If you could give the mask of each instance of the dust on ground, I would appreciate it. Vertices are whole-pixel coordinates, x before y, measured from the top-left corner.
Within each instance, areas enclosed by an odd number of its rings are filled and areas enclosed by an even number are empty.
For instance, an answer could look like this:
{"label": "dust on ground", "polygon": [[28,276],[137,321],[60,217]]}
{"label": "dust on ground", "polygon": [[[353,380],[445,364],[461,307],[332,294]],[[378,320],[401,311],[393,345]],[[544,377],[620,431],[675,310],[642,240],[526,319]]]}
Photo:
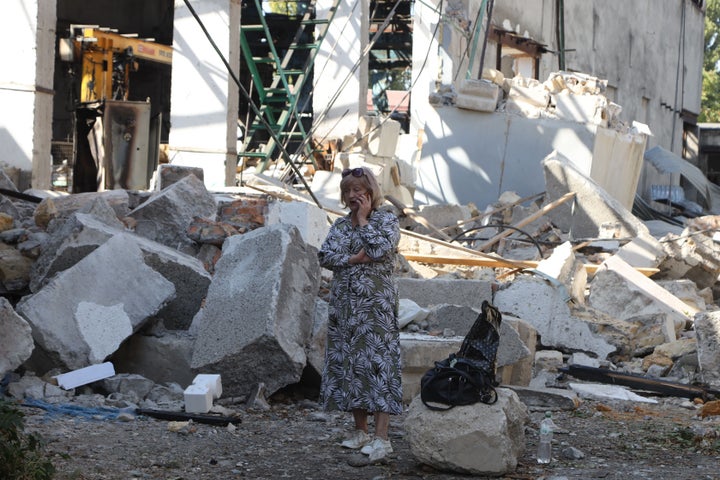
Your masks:
{"label": "dust on ground", "polygon": [[[340,441],[352,428],[351,415],[337,412],[322,412],[313,400],[282,393],[271,397],[269,410],[246,409],[244,404],[226,406],[239,414],[240,423],[227,427],[203,423],[179,424],[146,416],[139,416],[122,421],[54,413],[46,409],[22,406],[27,430],[39,433],[47,441],[45,449],[57,470],[56,479],[78,480],[147,479],[181,480],[228,479],[418,479],[443,480],[485,477],[438,471],[417,461],[412,454],[403,428],[404,414],[391,418],[390,437],[394,452],[387,458],[371,465],[363,454],[341,448]],[[555,434],[553,460],[549,465],[539,465],[534,458],[538,438],[537,427],[545,412],[529,410],[530,419],[526,427],[526,447],[515,471],[494,478],[562,480],[622,479],[683,480],[720,479],[720,421],[715,417],[702,418],[687,400],[672,398],[657,398],[658,404],[623,402],[606,403],[586,400],[575,411],[553,411],[553,417],[560,430]]]}

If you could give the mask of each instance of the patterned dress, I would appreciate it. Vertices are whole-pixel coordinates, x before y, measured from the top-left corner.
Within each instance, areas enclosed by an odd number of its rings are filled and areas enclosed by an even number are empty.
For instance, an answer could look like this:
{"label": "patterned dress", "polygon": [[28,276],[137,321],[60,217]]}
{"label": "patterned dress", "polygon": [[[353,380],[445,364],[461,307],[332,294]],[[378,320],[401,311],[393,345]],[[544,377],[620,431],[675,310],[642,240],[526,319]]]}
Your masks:
{"label": "patterned dress", "polygon": [[[399,331],[397,319],[398,305],[397,289],[393,276],[396,249],[400,236],[398,218],[390,212],[372,210],[368,225],[353,227],[349,215],[338,219],[332,226],[318,254],[321,265],[333,272],[329,302],[326,360],[322,376],[320,402],[324,409],[347,411],[363,409],[369,412],[402,413],[402,397]],[[377,261],[364,264],[349,264],[347,259],[364,247],[367,255]]]}

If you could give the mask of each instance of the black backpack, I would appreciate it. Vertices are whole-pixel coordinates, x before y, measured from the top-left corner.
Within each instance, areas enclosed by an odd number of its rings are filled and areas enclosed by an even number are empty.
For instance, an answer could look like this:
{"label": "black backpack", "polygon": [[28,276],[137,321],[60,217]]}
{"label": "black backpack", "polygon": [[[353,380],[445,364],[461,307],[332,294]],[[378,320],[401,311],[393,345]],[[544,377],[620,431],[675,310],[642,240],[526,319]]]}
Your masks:
{"label": "black backpack", "polygon": [[499,385],[495,378],[496,368],[496,357],[499,344],[499,329],[502,317],[498,309],[487,301],[483,301],[481,311],[470,330],[463,340],[459,351],[450,355],[447,359],[435,362],[435,366],[427,371],[421,379],[421,400],[430,410],[447,410],[459,405],[468,405],[480,402],[491,405],[497,401],[497,394],[494,387]]}

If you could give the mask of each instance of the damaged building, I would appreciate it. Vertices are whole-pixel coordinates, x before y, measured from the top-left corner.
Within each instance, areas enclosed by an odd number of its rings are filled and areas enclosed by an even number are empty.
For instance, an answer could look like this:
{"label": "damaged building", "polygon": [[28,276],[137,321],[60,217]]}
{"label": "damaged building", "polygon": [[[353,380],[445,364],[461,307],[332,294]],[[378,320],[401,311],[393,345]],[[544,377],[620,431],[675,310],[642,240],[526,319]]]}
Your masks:
{"label": "damaged building", "polygon": [[[403,230],[397,264],[403,356],[403,391],[413,438],[419,445],[434,429],[416,402],[421,374],[457,348],[487,299],[503,312],[497,378],[506,390],[493,414],[514,419],[506,432],[512,446],[491,453],[501,459],[490,473],[468,459],[422,459],[466,472],[500,474],[512,469],[522,448],[523,406],[539,401],[533,391],[551,392],[558,370],[576,366],[575,375],[596,381],[599,368],[663,380],[656,388],[674,387],[680,396],[708,398],[719,387],[717,338],[720,261],[720,188],[717,184],[716,125],[698,124],[702,83],[704,2],[695,0],[595,1],[529,0],[305,2],[203,0],[96,2],[22,0],[11,5],[1,35],[14,44],[0,88],[0,220],[0,368],[12,396],[72,399],[76,387],[101,382],[130,405],[206,413],[220,395],[261,407],[275,393],[298,383],[316,386],[324,359],[328,272],[320,268],[316,254],[332,220],[343,213],[337,192],[341,170],[362,165],[374,171]],[[121,389],[126,376],[175,387],[171,401]],[[554,389],[561,403],[572,409],[582,392]]]}

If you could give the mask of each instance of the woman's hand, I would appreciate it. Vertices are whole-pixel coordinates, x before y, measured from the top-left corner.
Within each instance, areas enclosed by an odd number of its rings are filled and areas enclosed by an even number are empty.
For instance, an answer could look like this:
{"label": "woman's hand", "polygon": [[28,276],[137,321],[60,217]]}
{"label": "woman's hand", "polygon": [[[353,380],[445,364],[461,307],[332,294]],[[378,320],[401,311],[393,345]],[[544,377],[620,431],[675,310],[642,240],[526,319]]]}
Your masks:
{"label": "woman's hand", "polygon": [[357,200],[358,204],[357,217],[358,224],[361,226],[364,226],[368,224],[368,218],[372,209],[371,198],[370,193],[366,193],[359,196]]}
{"label": "woman's hand", "polygon": [[373,261],[365,252],[364,248],[362,248],[359,252],[349,258],[348,263],[353,264],[370,263]]}

